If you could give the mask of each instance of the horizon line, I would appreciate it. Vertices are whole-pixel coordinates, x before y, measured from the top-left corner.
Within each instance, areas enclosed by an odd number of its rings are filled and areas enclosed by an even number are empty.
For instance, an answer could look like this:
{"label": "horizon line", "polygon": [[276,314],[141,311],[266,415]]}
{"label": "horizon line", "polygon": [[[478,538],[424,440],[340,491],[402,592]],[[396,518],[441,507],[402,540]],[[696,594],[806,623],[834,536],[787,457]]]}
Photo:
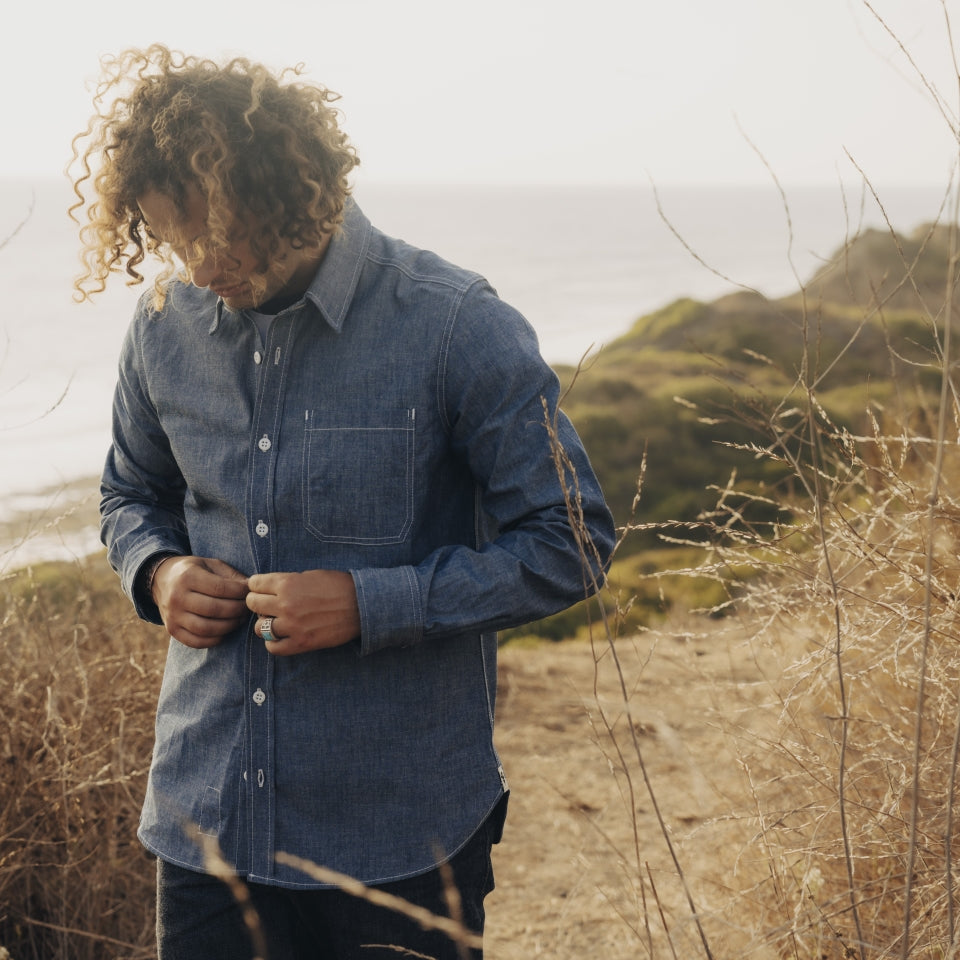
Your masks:
{"label": "horizon line", "polygon": [[[353,190],[364,187],[391,189],[411,188],[444,190],[453,189],[606,190],[744,189],[825,190],[875,189],[878,193],[884,190],[935,190],[947,193],[951,186],[942,182],[924,181],[878,181],[869,185],[861,179],[837,181],[780,181],[779,185],[771,180],[680,180],[620,179],[601,182],[581,180],[540,180],[521,178],[515,180],[493,179],[414,178],[364,177],[361,173],[352,185]],[[71,180],[63,174],[52,173],[0,172],[0,184],[49,183],[57,182],[69,187]]]}

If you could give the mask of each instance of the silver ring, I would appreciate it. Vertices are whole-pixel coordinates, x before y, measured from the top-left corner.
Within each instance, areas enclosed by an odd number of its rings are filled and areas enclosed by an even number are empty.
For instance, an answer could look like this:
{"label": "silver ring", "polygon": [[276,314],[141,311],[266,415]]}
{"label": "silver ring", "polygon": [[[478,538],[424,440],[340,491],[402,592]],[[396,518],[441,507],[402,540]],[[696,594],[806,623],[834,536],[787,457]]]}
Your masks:
{"label": "silver ring", "polygon": [[263,640],[270,643],[276,639],[271,632],[274,617],[268,617],[263,620],[260,633]]}

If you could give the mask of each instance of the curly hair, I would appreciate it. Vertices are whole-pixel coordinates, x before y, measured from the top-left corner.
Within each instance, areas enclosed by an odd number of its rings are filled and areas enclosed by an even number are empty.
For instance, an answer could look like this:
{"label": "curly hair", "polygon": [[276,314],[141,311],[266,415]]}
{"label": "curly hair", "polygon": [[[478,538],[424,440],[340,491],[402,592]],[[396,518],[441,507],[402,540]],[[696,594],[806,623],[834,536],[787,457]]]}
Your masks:
{"label": "curly hair", "polygon": [[[206,203],[208,233],[202,240],[205,250],[227,250],[230,225],[238,219],[253,226],[249,244],[265,268],[282,246],[313,247],[339,225],[350,189],[347,176],[359,159],[337,122],[339,112],[329,105],[338,95],[320,86],[297,81],[303,65],[277,73],[244,58],[234,58],[223,64],[185,55],[155,43],[144,50],[130,50],[102,61],[103,75],[93,100],[96,111],[85,131],[74,137],[72,166],[79,160],[81,170],[72,185],[78,200],[69,208],[72,217],[85,206],[86,220],[80,231],[84,272],[75,280],[75,299],[84,300],[104,290],[110,273],[124,271],[133,285],[144,281],[138,268],[150,253],[166,265],[154,286],[160,303],[165,283],[177,271],[171,250],[151,234],[136,201],[149,191],[165,193],[185,212],[188,192],[196,189]],[[116,96],[109,108],[103,105],[110,92]],[[85,187],[92,188],[92,199],[85,197]]]}

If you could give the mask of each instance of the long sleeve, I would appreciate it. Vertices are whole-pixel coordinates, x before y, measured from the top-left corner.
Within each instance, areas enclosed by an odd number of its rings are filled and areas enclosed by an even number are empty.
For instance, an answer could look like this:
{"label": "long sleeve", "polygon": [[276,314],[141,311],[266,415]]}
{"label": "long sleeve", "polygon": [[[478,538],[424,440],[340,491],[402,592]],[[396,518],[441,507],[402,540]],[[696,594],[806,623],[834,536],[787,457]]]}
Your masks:
{"label": "long sleeve", "polygon": [[160,623],[159,613],[154,605],[135,590],[138,574],[147,560],[159,553],[190,553],[190,546],[183,514],[184,482],[171,452],[169,442],[145,388],[137,332],[145,320],[146,304],[142,301],[137,317],[123,343],[112,413],[112,439],[101,482],[101,538],[107,547],[109,562],[120,576],[122,586],[142,618],[155,623]]}
{"label": "long sleeve", "polygon": [[[555,375],[540,357],[533,331],[519,316],[482,285],[469,293],[447,326],[440,379],[442,412],[448,429],[451,454],[465,461],[476,484],[479,534],[476,543],[441,546],[415,565],[353,570],[360,602],[363,652],[474,630],[490,632],[542,618],[585,598],[602,579],[615,537],[613,522],[581,442],[565,414],[557,412],[559,386]],[[569,509],[580,517],[591,542],[583,544],[571,524]],[[562,481],[556,464],[565,459],[568,466]],[[556,457],[558,443],[566,458]]]}

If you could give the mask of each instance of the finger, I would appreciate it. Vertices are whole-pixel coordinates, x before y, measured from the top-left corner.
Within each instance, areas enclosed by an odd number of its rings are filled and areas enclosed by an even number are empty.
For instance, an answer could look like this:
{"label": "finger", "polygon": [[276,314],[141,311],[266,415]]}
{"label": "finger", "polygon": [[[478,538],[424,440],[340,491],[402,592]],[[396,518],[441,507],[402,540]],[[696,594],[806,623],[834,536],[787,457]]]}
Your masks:
{"label": "finger", "polygon": [[207,649],[219,645],[224,637],[220,636],[209,637],[195,634],[185,630],[179,630],[175,632],[171,632],[171,636],[180,643],[193,649]]}
{"label": "finger", "polygon": [[247,583],[248,577],[243,573],[224,561],[217,558],[207,558],[204,565],[212,572],[227,579]]}
{"label": "finger", "polygon": [[280,639],[280,636],[273,617],[261,617],[256,621],[254,629],[258,636],[267,643],[273,643]]}
{"label": "finger", "polygon": [[198,567],[194,572],[194,577],[187,581],[191,589],[209,596],[218,597],[225,599],[243,600],[248,592],[247,582],[246,578],[227,577]]}
{"label": "finger", "polygon": [[242,626],[247,621],[247,616],[224,618],[213,618],[199,616],[188,611],[183,611],[175,620],[175,629],[200,638],[222,637]]}
{"label": "finger", "polygon": [[204,558],[185,558],[178,566],[180,582],[187,587],[209,595],[231,597],[239,599],[246,594],[246,578],[227,564],[214,559]]}
{"label": "finger", "polygon": [[279,573],[263,573],[250,576],[247,580],[248,589],[252,592],[274,596],[278,594],[281,586],[284,580],[288,575]]}
{"label": "finger", "polygon": [[300,651],[294,648],[292,644],[285,640],[265,644],[266,652],[272,656],[281,657],[290,656]]}
{"label": "finger", "polygon": [[203,618],[229,620],[245,618],[248,612],[247,606],[242,598],[230,599],[223,599],[194,591],[191,591],[183,600],[183,609],[187,612]]}
{"label": "finger", "polygon": [[262,616],[268,615],[270,611],[276,611],[282,602],[279,597],[274,593],[250,590],[246,594],[244,598],[245,605],[249,610]]}
{"label": "finger", "polygon": [[243,599],[248,591],[248,577],[221,561],[209,561],[207,569],[197,572],[205,572],[208,576],[203,581],[207,591],[212,595],[235,599]]}
{"label": "finger", "polygon": [[170,635],[179,642],[191,648],[200,649],[212,647],[221,643],[226,635],[235,629],[234,625],[223,621],[213,621],[185,616],[170,628]]}
{"label": "finger", "polygon": [[273,656],[284,657],[293,655],[304,652],[303,646],[292,637],[279,637],[272,642],[265,642],[264,646],[268,654]]}
{"label": "finger", "polygon": [[241,600],[224,600],[201,593],[190,592],[184,597],[180,606],[181,611],[208,620],[244,620],[249,614],[246,604]]}

